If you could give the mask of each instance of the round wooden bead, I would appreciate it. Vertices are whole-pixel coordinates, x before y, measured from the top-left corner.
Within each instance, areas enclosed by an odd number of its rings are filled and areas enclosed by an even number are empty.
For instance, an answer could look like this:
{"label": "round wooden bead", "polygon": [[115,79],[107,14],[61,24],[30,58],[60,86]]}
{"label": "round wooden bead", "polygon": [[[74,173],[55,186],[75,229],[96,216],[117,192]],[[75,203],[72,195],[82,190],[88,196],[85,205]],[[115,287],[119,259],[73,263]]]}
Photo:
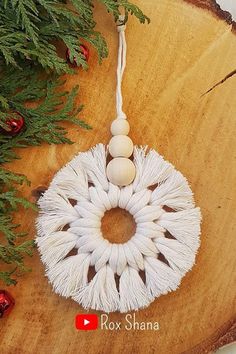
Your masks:
{"label": "round wooden bead", "polygon": [[120,186],[126,186],[133,182],[136,173],[136,169],[134,163],[130,160],[131,159],[118,157],[113,159],[108,163],[107,168],[107,176],[110,182],[115,185]]}
{"label": "round wooden bead", "polygon": [[128,121],[125,119],[116,119],[112,122],[111,127],[111,131],[112,135],[116,136],[117,135],[128,135],[130,128]]}
{"label": "round wooden bead", "polygon": [[125,135],[118,135],[112,137],[109,143],[109,152],[112,157],[127,157],[127,158],[131,156],[133,152],[133,143],[131,139],[127,136]]}

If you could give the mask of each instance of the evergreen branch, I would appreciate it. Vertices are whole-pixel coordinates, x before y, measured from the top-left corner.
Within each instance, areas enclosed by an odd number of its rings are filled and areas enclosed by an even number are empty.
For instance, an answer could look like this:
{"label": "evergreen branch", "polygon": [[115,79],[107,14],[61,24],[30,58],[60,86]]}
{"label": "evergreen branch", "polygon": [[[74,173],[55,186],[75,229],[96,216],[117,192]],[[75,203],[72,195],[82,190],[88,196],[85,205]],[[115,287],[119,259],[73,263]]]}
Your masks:
{"label": "evergreen branch", "polygon": [[[122,7],[126,14],[130,13],[130,14],[135,16],[140,22],[141,23],[150,22],[150,19],[143,13],[139,7],[134,4],[131,3],[127,0],[100,0],[105,6],[108,12],[113,14],[113,15],[117,21],[120,14],[121,14],[120,7],[121,9]],[[127,22],[127,17],[126,20]]]}
{"label": "evergreen branch", "polygon": [[[73,6],[67,6],[60,0],[5,0],[0,6],[0,56],[8,63],[19,67],[22,58],[36,62],[45,69],[54,71],[58,73],[71,72],[71,70],[67,63],[58,55],[56,48],[51,41],[55,39],[61,39],[75,56],[76,61],[84,67],[87,67],[80,50],[80,43],[82,39],[92,44],[96,48],[100,61],[108,55],[106,42],[99,32],[93,31],[96,23],[93,17],[94,3],[90,0],[71,0]],[[141,23],[149,22],[149,18],[135,5],[126,0],[100,0],[105,6],[107,10],[117,19],[123,7],[126,14],[130,14],[136,16]]]}
{"label": "evergreen branch", "polygon": [[20,204],[25,208],[31,208],[37,210],[37,209],[35,205],[24,198],[20,197],[17,197],[18,190],[14,189],[13,190],[9,190],[0,194],[0,211],[4,212],[4,209],[9,208],[9,211],[13,211],[17,210],[19,204]]}
{"label": "evergreen branch", "polygon": [[0,233],[2,233],[9,244],[14,244],[14,241],[18,238],[16,237],[20,237],[24,235],[24,233],[16,233],[15,230],[19,225],[15,224],[13,224],[12,219],[12,217],[8,215],[4,215],[4,214],[0,212]]}
{"label": "evergreen branch", "polygon": [[30,185],[30,183],[27,178],[26,176],[18,174],[12,172],[7,170],[0,167],[0,191],[1,189],[1,185],[3,185],[3,183],[6,187],[10,187],[12,184],[16,184],[21,185],[24,183],[25,183],[28,185]]}
{"label": "evergreen branch", "polygon": [[9,109],[9,105],[7,99],[2,95],[0,95],[0,105],[1,105],[3,109],[8,110]]}
{"label": "evergreen branch", "polygon": [[37,7],[34,1],[32,0],[13,0],[9,1],[5,0],[3,5],[6,11],[7,7],[8,8],[12,10],[16,15],[16,23],[20,26],[22,30],[25,30],[28,35],[33,41],[36,45],[38,37],[38,32],[37,34],[38,29],[35,23],[33,23],[38,21],[38,17],[39,11],[38,13]]}
{"label": "evergreen branch", "polygon": [[[22,83],[22,87],[19,86],[18,90],[12,90],[6,86],[8,97],[7,101],[12,110],[21,114],[25,118],[26,129],[13,138],[9,136],[0,135],[0,163],[9,162],[17,157],[17,153],[15,152],[15,148],[23,148],[32,145],[39,145],[43,142],[59,144],[60,143],[72,143],[66,136],[66,130],[57,124],[62,121],[67,121],[89,130],[90,126],[86,124],[83,120],[76,118],[82,109],[82,105],[78,106],[75,105],[75,99],[78,93],[78,87],[76,87],[69,93],[62,91],[63,81],[49,78],[45,79],[40,77],[40,73],[35,73],[32,78],[29,76],[30,70],[20,73],[25,78],[21,81],[20,74],[16,76],[17,82]],[[24,106],[26,101],[31,101],[38,102],[34,108]],[[9,74],[11,78],[13,87],[17,86],[10,70]],[[4,78],[0,85],[4,90]]]}
{"label": "evergreen branch", "polygon": [[13,273],[14,273],[16,269],[11,270],[13,271],[9,271],[3,272],[5,271],[0,271],[0,280],[4,281],[2,282],[9,286],[12,285],[16,285],[17,281],[11,277]]}
{"label": "evergreen branch", "polygon": [[139,7],[134,4],[131,3],[127,0],[118,0],[119,6],[122,6],[124,9],[126,13],[130,13],[130,14],[135,16],[140,22],[140,23],[144,24],[145,22],[150,23],[150,21],[149,17],[146,16]]}
{"label": "evergreen branch", "polygon": [[[86,129],[91,128],[88,124],[79,118],[83,106],[74,104],[78,93],[78,87],[73,88],[70,94],[63,89],[64,82],[58,79],[58,75],[62,73],[74,73],[69,64],[58,54],[57,47],[62,41],[69,51],[71,62],[76,61],[78,66],[87,69],[88,65],[81,50],[81,44],[89,43],[97,50],[99,62],[109,54],[106,42],[103,36],[95,30],[96,22],[94,18],[94,0],[71,0],[69,5],[63,0],[1,0],[0,5],[0,263],[6,263],[12,269],[0,271],[0,280],[4,281],[7,285],[16,284],[15,276],[20,272],[29,270],[24,265],[24,255],[32,255],[34,243],[32,240],[18,242],[27,233],[18,231],[19,226],[13,222],[13,213],[20,207],[35,209],[35,205],[23,198],[19,190],[23,183],[29,184],[26,177],[9,171],[1,165],[19,158],[18,149],[41,144],[45,142],[49,144],[72,143],[67,137],[65,128],[59,124],[63,121],[70,122]],[[125,23],[129,15],[133,15],[142,23],[149,22],[149,20],[138,7],[127,0],[99,0],[105,8],[116,20],[121,13],[125,12]],[[20,113],[24,118],[25,126],[17,135],[10,135],[9,119],[18,119]],[[9,133],[4,135],[4,131]]]}

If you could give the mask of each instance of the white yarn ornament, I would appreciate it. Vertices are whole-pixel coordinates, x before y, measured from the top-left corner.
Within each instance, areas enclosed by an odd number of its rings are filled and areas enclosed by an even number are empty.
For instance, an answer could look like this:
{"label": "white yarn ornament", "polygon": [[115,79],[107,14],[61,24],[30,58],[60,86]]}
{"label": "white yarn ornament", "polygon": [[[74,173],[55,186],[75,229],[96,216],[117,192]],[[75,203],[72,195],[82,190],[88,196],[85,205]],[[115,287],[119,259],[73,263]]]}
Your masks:
{"label": "white yarn ornament", "polygon": [[[36,241],[42,260],[46,267],[46,274],[56,293],[76,301],[86,309],[100,310],[107,313],[117,311],[126,312],[146,307],[157,297],[177,289],[183,276],[191,269],[195,262],[195,257],[200,244],[200,230],[201,216],[200,209],[195,206],[192,192],[185,177],[154,150],[143,147],[134,146],[133,161],[136,172],[132,182],[126,186],[115,185],[108,179],[107,168],[108,146],[99,144],[85,152],[81,152],[56,174],[47,190],[39,200],[40,215],[37,220],[37,236]],[[117,207],[127,210],[133,217],[136,223],[136,232],[127,242],[119,244],[112,243],[103,237],[101,230],[101,219],[106,211]],[[121,80],[125,66],[121,66],[118,74],[117,107],[118,119],[126,119],[122,109]],[[94,267],[96,273],[92,279],[88,280],[89,267]],[[124,46],[124,26],[119,26],[119,35]]]}

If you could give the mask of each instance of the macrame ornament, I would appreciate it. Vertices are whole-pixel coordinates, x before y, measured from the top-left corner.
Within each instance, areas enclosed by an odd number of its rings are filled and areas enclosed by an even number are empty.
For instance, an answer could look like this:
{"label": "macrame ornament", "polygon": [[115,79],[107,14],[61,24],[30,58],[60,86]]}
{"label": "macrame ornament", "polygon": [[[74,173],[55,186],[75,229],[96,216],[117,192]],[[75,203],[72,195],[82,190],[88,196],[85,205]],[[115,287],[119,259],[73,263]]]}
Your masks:
{"label": "macrame ornament", "polygon": [[[177,289],[183,276],[192,268],[200,242],[199,238],[201,217],[200,209],[195,207],[192,193],[186,178],[152,148],[133,146],[132,140],[128,137],[129,126],[122,108],[121,84],[126,62],[126,47],[124,17],[121,16],[118,21],[119,43],[116,98],[117,106],[117,117],[111,125],[112,137],[108,146],[99,144],[87,151],[79,154],[56,174],[49,187],[39,201],[40,214],[37,221],[38,236],[36,240],[42,260],[46,267],[46,274],[55,292],[65,297],[70,297],[85,308],[110,312],[117,311],[126,312],[146,307],[157,297]],[[136,232],[127,242],[118,244],[110,242],[103,237],[101,230],[101,220],[106,211],[117,207],[127,210],[133,217],[136,223]],[[95,270],[95,276],[88,281],[88,272],[92,266]],[[112,159],[107,165],[107,158],[110,153]]]}

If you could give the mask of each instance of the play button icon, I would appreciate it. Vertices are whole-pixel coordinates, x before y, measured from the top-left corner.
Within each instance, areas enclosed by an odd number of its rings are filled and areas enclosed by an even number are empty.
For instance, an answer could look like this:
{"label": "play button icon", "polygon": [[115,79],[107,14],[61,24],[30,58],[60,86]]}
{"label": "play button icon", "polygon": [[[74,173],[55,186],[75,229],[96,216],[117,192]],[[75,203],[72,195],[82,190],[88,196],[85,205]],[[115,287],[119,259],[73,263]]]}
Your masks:
{"label": "play button icon", "polygon": [[76,328],[79,330],[94,330],[98,328],[98,316],[94,314],[80,314],[76,316],[75,320]]}
{"label": "play button icon", "polygon": [[84,321],[84,326],[88,325],[90,322],[90,320],[89,322],[86,318]]}

